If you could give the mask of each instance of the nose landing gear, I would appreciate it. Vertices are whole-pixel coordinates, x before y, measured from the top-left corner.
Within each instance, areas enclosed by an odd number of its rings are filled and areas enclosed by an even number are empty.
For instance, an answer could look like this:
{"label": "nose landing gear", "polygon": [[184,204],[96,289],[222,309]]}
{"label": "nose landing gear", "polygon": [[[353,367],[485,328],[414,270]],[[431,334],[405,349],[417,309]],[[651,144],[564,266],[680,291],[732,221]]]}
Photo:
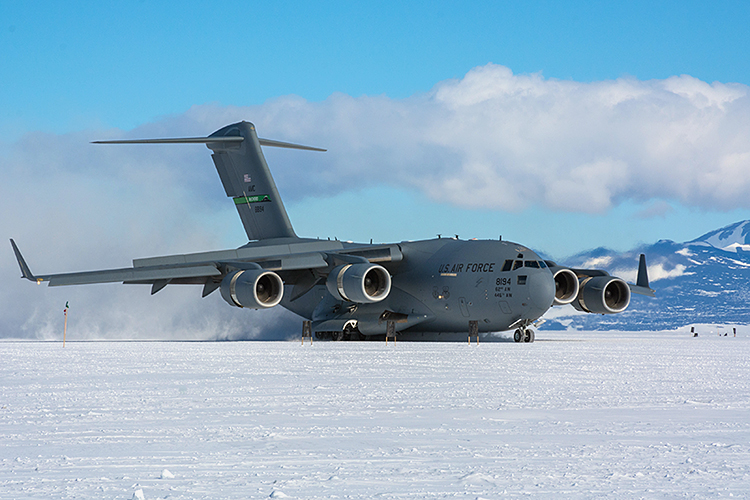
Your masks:
{"label": "nose landing gear", "polygon": [[515,330],[513,338],[515,342],[519,343],[521,342],[530,343],[534,342],[535,338],[535,334],[533,330],[525,327],[522,327]]}

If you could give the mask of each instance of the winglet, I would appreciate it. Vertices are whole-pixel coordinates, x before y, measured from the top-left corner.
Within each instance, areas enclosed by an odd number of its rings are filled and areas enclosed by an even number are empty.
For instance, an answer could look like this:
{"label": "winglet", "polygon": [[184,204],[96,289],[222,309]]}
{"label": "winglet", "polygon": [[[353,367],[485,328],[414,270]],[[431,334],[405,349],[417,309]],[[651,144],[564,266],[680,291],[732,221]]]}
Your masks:
{"label": "winglet", "polygon": [[22,272],[22,277],[31,281],[39,281],[31,272],[21,253],[13,239],[11,237],[10,241],[20,268]]}
{"label": "winglet", "polygon": [[650,288],[649,283],[647,272],[647,268],[645,254],[640,254],[639,265],[636,285],[641,287]]}
{"label": "winglet", "polygon": [[628,284],[631,292],[652,297],[655,297],[655,293],[653,289],[650,288],[647,270],[646,258],[644,254],[640,254],[638,271],[636,285]]}

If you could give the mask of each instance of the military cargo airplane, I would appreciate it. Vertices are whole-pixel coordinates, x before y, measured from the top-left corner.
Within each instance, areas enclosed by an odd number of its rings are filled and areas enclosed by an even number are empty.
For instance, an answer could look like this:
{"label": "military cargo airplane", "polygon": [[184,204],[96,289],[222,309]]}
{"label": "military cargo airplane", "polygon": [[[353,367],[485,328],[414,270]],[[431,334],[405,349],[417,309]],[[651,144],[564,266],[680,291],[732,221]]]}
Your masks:
{"label": "military cargo airplane", "polygon": [[456,237],[386,244],[363,244],[298,237],[294,231],[260,146],[319,151],[323,149],[258,138],[254,125],[245,121],[226,126],[207,137],[97,141],[106,144],[203,143],[208,147],[227,196],[232,199],[250,241],[237,249],[136,259],[129,268],[34,276],[12,238],[11,244],[25,279],[55,286],[114,282],[151,285],[152,295],[169,285],[185,284],[202,285],[203,298],[217,290],[230,307],[265,309],[279,305],[305,318],[317,338],[360,340],[384,337],[389,327],[399,340],[430,340],[467,339],[466,332],[486,335],[513,329],[515,342],[533,342],[535,335],[532,327],[550,307],[568,305],[586,313],[611,314],[623,312],[630,304],[631,292],[651,296],[644,255],[640,257],[637,284],[630,284],[601,270],[568,268],[543,259],[522,244],[499,240],[461,240]]}

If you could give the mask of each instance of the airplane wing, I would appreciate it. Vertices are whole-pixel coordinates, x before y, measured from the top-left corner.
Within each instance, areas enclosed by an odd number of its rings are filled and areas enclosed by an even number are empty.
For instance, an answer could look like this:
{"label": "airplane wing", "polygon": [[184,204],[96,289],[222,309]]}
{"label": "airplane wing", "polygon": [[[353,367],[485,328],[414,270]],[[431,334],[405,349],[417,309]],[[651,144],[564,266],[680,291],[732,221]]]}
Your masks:
{"label": "airplane wing", "polygon": [[[216,277],[221,277],[222,273],[217,263],[208,262],[182,265],[177,264],[169,265],[134,266],[130,268],[125,268],[93,271],[42,275],[34,275],[30,269],[13,239],[11,239],[11,244],[22,273],[22,278],[39,283],[48,282],[50,286],[59,286],[119,282],[153,284],[152,295],[174,280],[184,281],[188,280],[195,283],[202,283],[207,286]],[[216,289],[214,286],[208,293]]]}
{"label": "airplane wing", "polygon": [[[261,269],[278,272],[288,272],[306,270],[318,270],[322,274],[341,263],[364,262],[385,262],[402,260],[402,255],[397,245],[383,245],[346,249],[337,241],[316,241],[277,245],[265,245],[228,250],[138,259],[133,260],[133,267],[81,272],[40,275],[33,274],[13,239],[11,243],[22,273],[22,277],[38,283],[48,282],[50,286],[58,286],[121,282],[125,284],[152,284],[152,295],[170,284],[191,284],[204,285],[203,296],[208,295],[219,287],[224,276],[234,270]],[[290,275],[287,284],[295,284],[294,275]]]}
{"label": "airplane wing", "polygon": [[636,283],[626,283],[623,279],[610,275],[607,271],[598,269],[585,269],[560,266],[551,261],[546,261],[555,281],[555,292],[554,305],[570,305],[579,310],[607,314],[622,312],[628,307],[632,293],[655,297],[655,293],[649,284],[645,255],[641,254],[640,258]]}
{"label": "airplane wing", "polygon": [[[636,284],[628,283],[627,284],[632,293],[653,297],[655,297],[655,292],[650,286],[647,271],[646,259],[644,254],[640,254],[638,271]],[[604,270],[582,269],[574,269],[570,268],[579,278],[583,278],[603,276],[610,276],[610,274]]]}

